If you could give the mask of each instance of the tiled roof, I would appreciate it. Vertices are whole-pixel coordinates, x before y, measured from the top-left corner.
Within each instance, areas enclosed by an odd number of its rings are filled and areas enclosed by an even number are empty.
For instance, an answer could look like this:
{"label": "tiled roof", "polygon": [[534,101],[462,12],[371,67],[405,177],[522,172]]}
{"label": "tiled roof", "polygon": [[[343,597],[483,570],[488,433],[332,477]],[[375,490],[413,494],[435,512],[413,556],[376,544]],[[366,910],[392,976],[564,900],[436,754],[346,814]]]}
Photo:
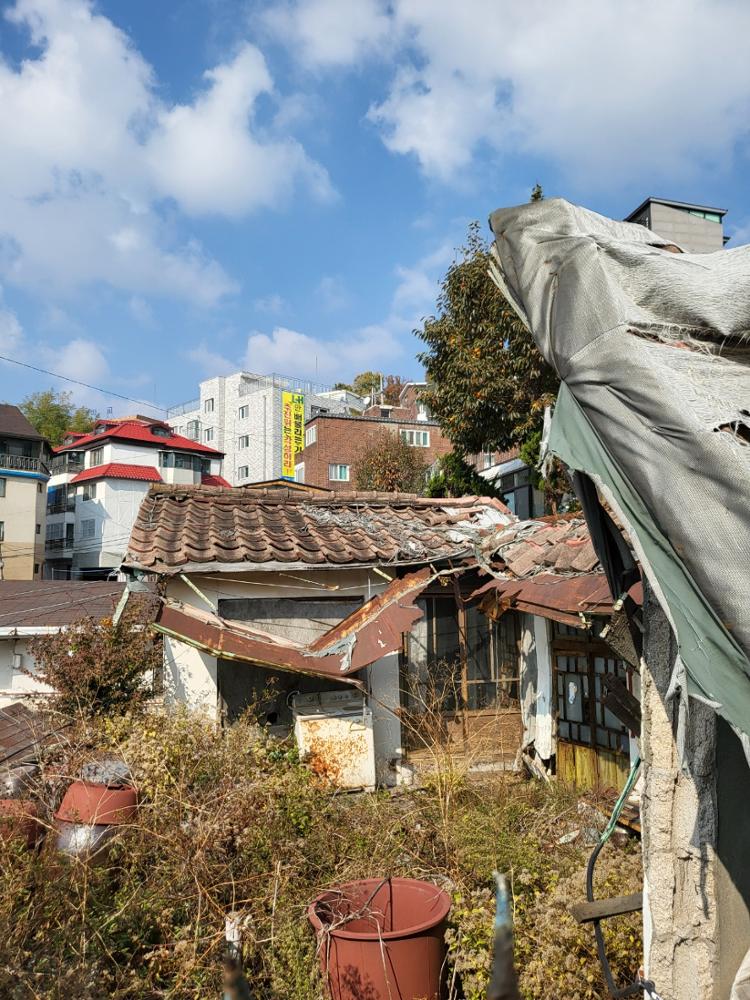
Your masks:
{"label": "tiled roof", "polygon": [[201,484],[205,486],[224,487],[230,487],[231,485],[223,476],[212,474],[204,474],[201,475]]}
{"label": "tiled roof", "polygon": [[[208,455],[219,456],[223,454],[215,449],[186,437],[173,433],[167,424],[136,419],[115,421],[100,421],[99,424],[106,424],[108,429],[98,434],[88,434],[77,438],[70,444],[56,449],[57,453],[73,450],[79,450],[109,439],[134,441],[143,444],[151,445],[161,448],[204,453]],[[171,432],[167,436],[154,432],[154,428],[161,430],[165,429]]]}
{"label": "tiled roof", "polygon": [[492,538],[493,559],[504,564],[503,569],[509,576],[524,578],[540,573],[552,573],[562,575],[571,575],[601,571],[583,514],[550,516],[533,520],[515,522]]}
{"label": "tiled roof", "polygon": [[163,481],[156,467],[121,463],[109,463],[83,470],[72,478],[71,483],[76,484],[84,481],[105,478],[158,482]]}
{"label": "tiled roof", "polygon": [[0,436],[17,437],[34,440],[43,440],[42,435],[37,432],[19,407],[11,404],[0,403]]}
{"label": "tiled roof", "polygon": [[22,581],[0,581],[0,630],[20,627],[47,626],[54,627],[68,625],[86,615],[98,618],[110,616],[122,593],[125,584],[114,581]]}
{"label": "tiled roof", "polygon": [[267,568],[297,566],[388,564],[411,565],[465,556],[484,535],[511,520],[509,510],[497,500],[473,497],[445,500],[427,499],[408,494],[342,493],[320,496],[275,489],[262,489],[155,486],[143,500],[131,537],[125,563],[166,573],[228,568]]}

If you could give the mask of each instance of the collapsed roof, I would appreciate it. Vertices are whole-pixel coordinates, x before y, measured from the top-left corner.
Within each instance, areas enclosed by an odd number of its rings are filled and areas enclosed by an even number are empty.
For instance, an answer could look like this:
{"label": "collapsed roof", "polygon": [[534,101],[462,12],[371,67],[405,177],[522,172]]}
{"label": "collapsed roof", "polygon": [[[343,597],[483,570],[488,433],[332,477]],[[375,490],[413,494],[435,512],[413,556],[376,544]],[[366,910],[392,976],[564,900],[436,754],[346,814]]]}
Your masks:
{"label": "collapsed roof", "polygon": [[271,490],[223,489],[154,485],[142,502],[131,536],[124,566],[168,575],[188,572],[261,570],[379,565],[419,565],[467,557],[491,529],[511,523],[512,515],[500,501],[488,498],[426,499],[412,495],[369,492],[317,495]]}
{"label": "collapsed roof", "polygon": [[570,469],[590,476],[627,530],[637,556],[674,628],[680,650],[674,679],[676,687],[710,703],[742,733],[750,733],[750,625],[747,557],[750,522],[750,246],[708,254],[684,254],[644,227],[609,220],[557,198],[494,212],[490,221],[495,236],[493,276],[528,326],[542,354],[563,380],[546,444]]}

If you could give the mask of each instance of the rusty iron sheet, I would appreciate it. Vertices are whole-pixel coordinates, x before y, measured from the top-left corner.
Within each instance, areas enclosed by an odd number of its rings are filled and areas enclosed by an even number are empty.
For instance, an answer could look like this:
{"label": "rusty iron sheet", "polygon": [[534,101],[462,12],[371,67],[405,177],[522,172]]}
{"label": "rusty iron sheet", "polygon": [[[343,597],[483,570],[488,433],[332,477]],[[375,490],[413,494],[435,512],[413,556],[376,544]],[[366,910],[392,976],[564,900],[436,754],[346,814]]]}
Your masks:
{"label": "rusty iron sheet", "polygon": [[343,679],[400,647],[402,636],[423,613],[412,603],[433,578],[432,571],[426,569],[393,581],[381,594],[369,601],[308,646],[264,632],[240,622],[227,620],[191,606],[169,601],[163,603],[153,627],[157,631],[224,659],[235,659],[277,669],[329,678]]}
{"label": "rusty iron sheet", "polygon": [[474,591],[472,598],[483,598],[480,605],[481,609],[492,617],[497,617],[509,609],[520,610],[568,624],[581,627],[580,614],[612,615],[613,611],[613,602],[604,573],[596,573],[573,576],[562,576],[551,574],[540,574],[524,579],[495,579]]}

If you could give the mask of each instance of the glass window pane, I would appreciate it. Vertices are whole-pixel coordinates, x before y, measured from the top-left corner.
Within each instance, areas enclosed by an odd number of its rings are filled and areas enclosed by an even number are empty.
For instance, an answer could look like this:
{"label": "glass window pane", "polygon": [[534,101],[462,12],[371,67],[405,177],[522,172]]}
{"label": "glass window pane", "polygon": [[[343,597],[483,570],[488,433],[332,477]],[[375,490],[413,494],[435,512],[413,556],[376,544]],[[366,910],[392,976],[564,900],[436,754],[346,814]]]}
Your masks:
{"label": "glass window pane", "polygon": [[590,744],[591,742],[591,730],[589,726],[580,726],[580,740],[585,743]]}
{"label": "glass window pane", "polygon": [[564,721],[560,721],[558,729],[560,738],[566,739],[570,739],[570,727],[568,722]]}

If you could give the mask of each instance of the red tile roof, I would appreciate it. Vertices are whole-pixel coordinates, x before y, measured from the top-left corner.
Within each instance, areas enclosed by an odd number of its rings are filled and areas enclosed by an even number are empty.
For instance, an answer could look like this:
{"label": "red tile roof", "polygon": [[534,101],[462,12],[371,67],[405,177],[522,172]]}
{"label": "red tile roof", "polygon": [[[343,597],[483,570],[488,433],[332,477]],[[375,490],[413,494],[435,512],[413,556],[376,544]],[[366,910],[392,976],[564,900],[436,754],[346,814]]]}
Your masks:
{"label": "red tile roof", "polygon": [[[57,453],[69,450],[78,450],[109,439],[133,441],[166,449],[176,449],[201,453],[218,457],[223,454],[215,449],[186,437],[173,433],[166,423],[134,419],[126,419],[117,421],[98,421],[97,426],[106,425],[107,429],[98,434],[87,434],[77,438],[72,442],[57,449]],[[169,431],[168,435],[154,433],[154,428]]]}
{"label": "red tile roof", "polygon": [[109,478],[156,482],[162,482],[161,476],[156,468],[149,466],[118,463],[109,463],[83,470],[71,479],[72,484],[94,479]]}
{"label": "red tile roof", "polygon": [[416,565],[469,555],[479,540],[510,521],[512,515],[500,501],[486,498],[428,499],[413,495],[359,492],[318,495],[279,489],[217,488],[164,485],[152,487],[142,503],[131,536],[125,563],[168,573],[224,567],[331,566],[384,564]]}
{"label": "red tile roof", "polygon": [[208,474],[201,474],[201,484],[205,486],[226,487],[228,488],[232,486],[222,475]]}

